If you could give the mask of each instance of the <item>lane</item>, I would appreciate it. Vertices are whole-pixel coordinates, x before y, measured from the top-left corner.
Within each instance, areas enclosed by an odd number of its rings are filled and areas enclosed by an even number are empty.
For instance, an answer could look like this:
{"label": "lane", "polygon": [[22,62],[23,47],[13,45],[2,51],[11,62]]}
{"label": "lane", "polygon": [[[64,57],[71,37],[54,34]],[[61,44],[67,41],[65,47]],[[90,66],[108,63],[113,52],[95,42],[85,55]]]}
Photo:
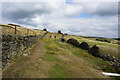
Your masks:
{"label": "lane", "polygon": [[[69,49],[60,48],[60,47],[57,42],[59,42],[59,44],[63,44],[63,43],[58,41],[59,37],[61,37],[61,35],[57,35],[57,39],[51,38],[53,39],[50,39],[50,35],[52,35],[53,36],[57,34],[51,34],[47,33],[49,34],[45,35],[43,39],[42,39],[37,43],[25,52],[22,54],[28,54],[28,56],[24,56],[22,55],[7,67],[3,73],[3,78],[43,78],[60,77],[77,78],[104,78],[107,76],[103,76],[100,71],[96,70],[93,66],[87,63],[81,59],[74,55],[70,54],[57,54],[59,55],[52,54],[48,54],[48,51],[53,51],[54,46],[49,50],[45,49],[45,46],[52,45],[56,45],[58,50],[69,51]],[[50,44],[46,44],[45,42],[46,41]],[[70,52],[65,52],[68,53]],[[51,75],[52,73],[52,77]]]}

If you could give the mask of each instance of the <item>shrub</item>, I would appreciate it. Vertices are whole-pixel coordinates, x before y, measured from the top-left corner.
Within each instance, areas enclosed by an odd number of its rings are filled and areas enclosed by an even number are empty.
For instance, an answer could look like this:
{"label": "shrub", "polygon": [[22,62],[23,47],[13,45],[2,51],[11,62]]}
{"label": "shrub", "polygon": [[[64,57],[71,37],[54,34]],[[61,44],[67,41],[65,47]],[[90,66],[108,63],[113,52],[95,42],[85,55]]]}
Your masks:
{"label": "shrub", "polygon": [[62,34],[61,30],[58,30],[58,33],[61,34]]}
{"label": "shrub", "polygon": [[43,28],[43,31],[47,31],[46,27],[44,30]]}
{"label": "shrub", "polygon": [[68,35],[66,32],[65,35]]}

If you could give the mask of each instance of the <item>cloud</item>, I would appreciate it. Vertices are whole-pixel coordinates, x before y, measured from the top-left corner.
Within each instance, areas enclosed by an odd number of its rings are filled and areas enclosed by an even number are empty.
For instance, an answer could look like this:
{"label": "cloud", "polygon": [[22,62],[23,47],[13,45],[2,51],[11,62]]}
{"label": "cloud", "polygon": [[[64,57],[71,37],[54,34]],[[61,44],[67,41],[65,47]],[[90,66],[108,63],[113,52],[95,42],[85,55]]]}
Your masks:
{"label": "cloud", "polygon": [[79,5],[71,5],[70,4],[66,5],[65,9],[66,7],[65,14],[67,16],[74,16],[78,15],[82,13],[83,7]]}
{"label": "cloud", "polygon": [[[93,3],[82,3],[84,2],[77,3],[73,1],[74,2],[69,3],[63,2],[25,2],[13,2],[11,3],[7,2],[3,2],[2,11],[3,24],[4,23],[16,23],[22,25],[27,25],[33,28],[32,26],[33,26],[40,29],[47,28],[49,31],[56,32],[59,30],[60,30],[65,33],[73,34],[77,35],[96,36],[112,37],[116,37],[118,36],[117,31],[118,33],[117,27],[118,29],[117,23],[118,25],[117,13],[118,9],[116,3],[111,2]],[[92,17],[78,17],[85,14],[87,14],[91,16]]]}
{"label": "cloud", "polygon": [[82,6],[83,7],[83,11],[81,12],[86,13],[93,15],[94,17],[94,15],[101,16],[106,16],[117,15],[118,13],[118,2],[95,2],[89,3],[91,2],[87,3],[89,2],[76,2],[73,0],[73,4],[76,5]]}

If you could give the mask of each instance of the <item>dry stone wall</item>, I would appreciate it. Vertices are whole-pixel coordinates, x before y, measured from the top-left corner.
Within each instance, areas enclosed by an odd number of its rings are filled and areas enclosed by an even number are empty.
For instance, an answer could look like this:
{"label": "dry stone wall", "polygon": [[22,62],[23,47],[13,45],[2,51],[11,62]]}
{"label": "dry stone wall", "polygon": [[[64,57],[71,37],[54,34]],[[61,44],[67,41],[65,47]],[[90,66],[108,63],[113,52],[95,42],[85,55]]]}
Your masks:
{"label": "dry stone wall", "polygon": [[2,43],[1,41],[2,45],[2,67],[4,67],[10,63],[11,63],[11,62],[15,57],[19,56],[20,52],[24,51],[25,50],[30,47],[40,39],[44,37],[43,36],[44,36],[48,33],[43,34],[42,36],[33,36],[34,35],[26,36],[12,35],[4,35],[6,34],[2,35]]}
{"label": "dry stone wall", "polygon": [[104,53],[101,53],[99,50],[99,46],[98,48],[95,44],[94,46],[90,48],[88,44],[86,42],[82,42],[81,44],[75,39],[71,38],[67,40],[67,43],[72,44],[72,45],[80,48],[88,51],[88,53],[96,57],[98,57],[104,60],[109,61],[110,65],[114,67],[119,74],[120,72],[120,59],[117,59],[114,57]]}

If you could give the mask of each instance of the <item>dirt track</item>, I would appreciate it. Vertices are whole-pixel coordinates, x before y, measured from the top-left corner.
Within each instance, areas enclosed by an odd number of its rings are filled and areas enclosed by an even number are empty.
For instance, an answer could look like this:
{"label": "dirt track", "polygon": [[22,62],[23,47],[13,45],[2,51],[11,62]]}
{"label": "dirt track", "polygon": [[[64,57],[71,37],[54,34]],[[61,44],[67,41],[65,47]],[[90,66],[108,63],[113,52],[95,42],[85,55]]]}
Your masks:
{"label": "dirt track", "polygon": [[[83,60],[77,57],[78,56],[68,54],[64,55],[55,55],[53,56],[57,58],[61,61],[55,62],[50,62],[45,60],[47,53],[46,54],[46,49],[44,48],[45,44],[43,40],[41,40],[30,49],[26,52],[24,52],[28,54],[28,56],[20,56],[19,59],[18,59],[10,65],[4,70],[3,77],[8,78],[50,78],[52,73],[51,70],[51,68],[54,68],[54,66],[62,66],[62,68],[65,68],[67,73],[68,73],[68,75],[66,74],[68,78],[102,78],[106,77],[101,74],[101,71],[98,70],[92,67],[95,67],[83,61],[81,61]],[[48,34],[43,38],[47,39],[47,38],[49,39],[50,34]],[[59,73],[58,74],[59,76]]]}

